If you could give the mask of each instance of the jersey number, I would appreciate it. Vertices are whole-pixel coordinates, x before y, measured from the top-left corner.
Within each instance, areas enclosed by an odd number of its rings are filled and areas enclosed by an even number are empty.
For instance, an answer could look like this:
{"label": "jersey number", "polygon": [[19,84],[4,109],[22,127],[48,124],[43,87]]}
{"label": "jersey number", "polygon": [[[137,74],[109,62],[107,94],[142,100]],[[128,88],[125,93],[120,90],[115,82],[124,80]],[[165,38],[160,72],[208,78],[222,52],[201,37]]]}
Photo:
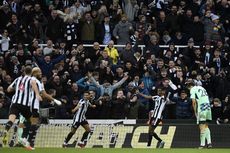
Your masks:
{"label": "jersey number", "polygon": [[207,90],[199,89],[198,92],[201,93],[201,97],[208,96],[207,92],[205,91]]}

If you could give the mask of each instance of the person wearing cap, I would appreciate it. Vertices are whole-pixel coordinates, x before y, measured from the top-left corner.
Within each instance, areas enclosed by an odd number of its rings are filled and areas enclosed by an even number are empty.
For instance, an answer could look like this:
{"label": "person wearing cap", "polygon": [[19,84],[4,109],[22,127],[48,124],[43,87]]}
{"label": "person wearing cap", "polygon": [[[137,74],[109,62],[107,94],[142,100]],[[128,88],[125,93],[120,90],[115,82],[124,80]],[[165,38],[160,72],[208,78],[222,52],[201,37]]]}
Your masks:
{"label": "person wearing cap", "polygon": [[208,13],[208,11],[206,15],[204,18],[203,23],[204,23],[205,39],[207,40],[216,42],[223,39],[225,34],[225,30],[222,24],[221,22],[220,24],[219,16],[216,15],[212,13]]}

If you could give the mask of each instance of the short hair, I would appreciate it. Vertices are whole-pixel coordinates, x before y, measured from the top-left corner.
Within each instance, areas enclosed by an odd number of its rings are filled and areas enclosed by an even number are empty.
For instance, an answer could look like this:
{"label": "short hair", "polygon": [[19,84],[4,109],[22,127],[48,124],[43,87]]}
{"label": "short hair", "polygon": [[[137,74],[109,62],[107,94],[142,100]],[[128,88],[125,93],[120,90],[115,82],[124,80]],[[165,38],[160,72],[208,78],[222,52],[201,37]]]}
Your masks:
{"label": "short hair", "polygon": [[195,86],[195,82],[193,81],[189,82],[187,82],[186,85],[187,88],[191,88],[191,87]]}
{"label": "short hair", "polygon": [[40,71],[42,70],[38,67],[34,67],[32,70],[32,75],[34,75]]}
{"label": "short hair", "polygon": [[87,90],[82,93],[87,94],[85,93],[89,94],[91,93]]}
{"label": "short hair", "polygon": [[27,65],[24,70],[25,74],[27,75],[31,75],[32,71],[32,67],[29,65]]}

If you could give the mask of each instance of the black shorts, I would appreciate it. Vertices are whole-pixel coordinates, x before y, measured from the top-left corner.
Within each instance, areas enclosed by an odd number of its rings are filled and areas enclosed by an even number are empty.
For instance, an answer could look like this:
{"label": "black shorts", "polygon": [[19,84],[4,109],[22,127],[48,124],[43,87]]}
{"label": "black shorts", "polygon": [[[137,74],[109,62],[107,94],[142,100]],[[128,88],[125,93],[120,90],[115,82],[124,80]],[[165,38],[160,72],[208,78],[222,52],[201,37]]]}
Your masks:
{"label": "black shorts", "polygon": [[161,121],[161,119],[155,118],[151,118],[150,123],[150,125],[154,128],[156,128],[159,124]]}
{"label": "black shorts", "polygon": [[37,109],[32,109],[32,117],[37,118],[39,118],[40,117],[39,110]]}
{"label": "black shorts", "polygon": [[17,116],[19,116],[19,113],[25,117],[27,119],[29,119],[32,115],[31,110],[30,112],[30,107],[29,106],[25,106],[20,104],[13,103],[10,107],[9,115],[13,114]]}
{"label": "black shorts", "polygon": [[82,126],[88,124],[87,120],[85,120],[81,122],[76,122],[76,123],[72,125],[72,129],[73,128],[77,129],[80,125]]}

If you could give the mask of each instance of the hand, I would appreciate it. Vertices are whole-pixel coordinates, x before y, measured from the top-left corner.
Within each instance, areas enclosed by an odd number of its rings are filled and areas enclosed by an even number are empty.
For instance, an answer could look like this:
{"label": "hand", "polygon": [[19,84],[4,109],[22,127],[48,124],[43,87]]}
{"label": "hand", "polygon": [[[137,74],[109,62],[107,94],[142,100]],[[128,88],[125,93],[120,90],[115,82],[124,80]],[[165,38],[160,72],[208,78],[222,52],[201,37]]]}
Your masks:
{"label": "hand", "polygon": [[39,95],[35,97],[40,101],[42,101],[42,97]]}
{"label": "hand", "polygon": [[61,101],[60,101],[56,99],[54,99],[53,102],[57,104],[59,106],[62,104]]}
{"label": "hand", "polygon": [[124,78],[127,79],[128,79],[129,75],[128,77],[128,72],[125,72],[124,74]]}
{"label": "hand", "polygon": [[91,78],[92,76],[92,72],[88,72],[88,78]]}
{"label": "hand", "polygon": [[148,120],[147,123],[147,125],[150,125],[150,120]]}
{"label": "hand", "polygon": [[96,108],[96,105],[93,105],[90,107],[95,108]]}
{"label": "hand", "polygon": [[1,104],[0,102],[0,108],[4,107],[3,106],[2,102]]}
{"label": "hand", "polygon": [[10,22],[5,26],[9,27],[12,23]]}

